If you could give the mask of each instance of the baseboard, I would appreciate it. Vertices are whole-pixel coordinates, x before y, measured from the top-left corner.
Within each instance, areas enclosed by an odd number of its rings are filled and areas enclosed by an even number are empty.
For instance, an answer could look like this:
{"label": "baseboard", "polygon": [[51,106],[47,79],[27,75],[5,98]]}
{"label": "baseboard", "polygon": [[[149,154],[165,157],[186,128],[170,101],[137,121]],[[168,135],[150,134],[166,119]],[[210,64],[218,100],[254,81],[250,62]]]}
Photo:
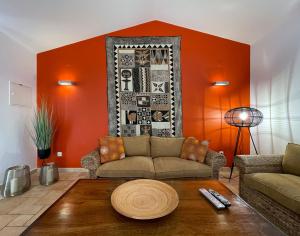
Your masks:
{"label": "baseboard", "polygon": [[31,172],[29,173],[33,174],[38,172],[38,168],[35,168],[29,171]]}
{"label": "baseboard", "polygon": [[[88,172],[88,170],[84,168],[58,168],[58,169],[60,173],[73,172]],[[34,171],[39,174],[40,172],[40,168],[38,168]]]}
{"label": "baseboard", "polygon": [[59,168],[59,172],[88,172],[88,170],[84,168]]}

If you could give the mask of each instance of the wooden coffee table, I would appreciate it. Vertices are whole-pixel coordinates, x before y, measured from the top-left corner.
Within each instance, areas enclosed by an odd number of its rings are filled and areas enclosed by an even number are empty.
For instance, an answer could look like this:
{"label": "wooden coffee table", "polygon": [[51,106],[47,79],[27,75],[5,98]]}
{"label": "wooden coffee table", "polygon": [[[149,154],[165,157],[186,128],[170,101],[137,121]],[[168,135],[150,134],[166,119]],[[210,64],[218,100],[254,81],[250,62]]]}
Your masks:
{"label": "wooden coffee table", "polygon": [[[77,181],[69,191],[68,191],[59,199],[26,230],[22,235],[160,235],[248,235],[282,235],[282,233],[221,183],[213,180],[169,180],[164,182],[174,187],[178,193],[180,199],[178,207],[174,212],[167,216],[158,219],[145,221],[131,219],[121,215],[114,210],[111,205],[110,198],[112,192],[116,187],[125,182],[125,180],[94,180],[85,179]],[[211,188],[222,194],[231,201],[232,205],[229,209],[217,211],[198,191],[199,187]]]}

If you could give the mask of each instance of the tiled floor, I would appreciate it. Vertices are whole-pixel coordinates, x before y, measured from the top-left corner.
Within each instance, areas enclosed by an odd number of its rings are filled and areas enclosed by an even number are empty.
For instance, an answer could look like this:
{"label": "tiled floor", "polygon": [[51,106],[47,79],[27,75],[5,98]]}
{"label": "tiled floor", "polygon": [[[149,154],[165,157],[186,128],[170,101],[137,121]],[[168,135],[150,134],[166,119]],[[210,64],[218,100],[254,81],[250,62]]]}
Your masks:
{"label": "tiled floor", "polygon": [[19,235],[33,222],[52,204],[79,178],[88,178],[88,174],[84,172],[61,172],[60,175],[60,180],[54,184],[50,186],[40,186],[38,179],[38,174],[36,173],[32,175],[32,186],[30,190],[23,194],[18,196],[4,199],[0,199],[0,236],[8,236]]}
{"label": "tiled floor", "polygon": [[[32,175],[32,185],[31,189],[22,195],[10,198],[0,200],[0,236],[8,236],[19,235],[31,224],[52,204],[69,188],[71,187],[74,182],[80,178],[88,178],[88,174],[85,172],[62,172],[60,175],[60,180],[56,183],[50,186],[40,186],[37,173]],[[236,170],[234,173],[234,178],[229,182],[225,177],[229,175],[229,168],[224,168],[221,172],[220,181],[226,185],[229,189],[238,194],[238,179]]]}
{"label": "tiled floor", "polygon": [[238,195],[239,193],[239,172],[237,168],[234,168],[231,180],[229,181],[228,177],[229,177],[230,172],[230,168],[228,167],[224,167],[220,172],[220,176],[219,181],[226,185],[231,191]]}

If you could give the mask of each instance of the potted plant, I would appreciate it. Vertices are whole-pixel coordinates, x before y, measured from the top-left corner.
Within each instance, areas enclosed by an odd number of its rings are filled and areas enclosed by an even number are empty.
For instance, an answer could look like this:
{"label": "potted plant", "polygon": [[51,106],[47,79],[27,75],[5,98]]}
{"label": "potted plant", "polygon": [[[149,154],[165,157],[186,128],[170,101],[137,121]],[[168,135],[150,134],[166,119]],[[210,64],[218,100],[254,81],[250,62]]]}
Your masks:
{"label": "potted plant", "polygon": [[43,165],[44,163],[44,159],[46,159],[50,156],[51,152],[51,146],[53,138],[54,133],[55,131],[53,117],[53,110],[48,108],[47,104],[43,99],[39,107],[35,112],[33,120],[33,131],[32,138],[37,148],[37,154],[40,159],[43,160]]}

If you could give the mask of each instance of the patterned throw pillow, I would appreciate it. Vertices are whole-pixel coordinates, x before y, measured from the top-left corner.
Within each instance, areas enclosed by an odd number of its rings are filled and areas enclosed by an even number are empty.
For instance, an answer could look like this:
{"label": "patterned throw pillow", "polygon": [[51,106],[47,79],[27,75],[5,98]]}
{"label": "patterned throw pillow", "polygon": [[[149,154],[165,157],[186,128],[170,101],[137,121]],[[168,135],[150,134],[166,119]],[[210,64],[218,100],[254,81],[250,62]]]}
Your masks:
{"label": "patterned throw pillow", "polygon": [[103,163],[118,160],[125,158],[125,151],[123,141],[121,137],[113,137],[107,136],[100,139],[100,162]]}
{"label": "patterned throw pillow", "polygon": [[190,137],[186,138],[183,144],[181,154],[181,158],[189,160],[197,161],[203,163],[207,152],[208,150],[208,141],[202,141],[202,142],[193,137]]}

